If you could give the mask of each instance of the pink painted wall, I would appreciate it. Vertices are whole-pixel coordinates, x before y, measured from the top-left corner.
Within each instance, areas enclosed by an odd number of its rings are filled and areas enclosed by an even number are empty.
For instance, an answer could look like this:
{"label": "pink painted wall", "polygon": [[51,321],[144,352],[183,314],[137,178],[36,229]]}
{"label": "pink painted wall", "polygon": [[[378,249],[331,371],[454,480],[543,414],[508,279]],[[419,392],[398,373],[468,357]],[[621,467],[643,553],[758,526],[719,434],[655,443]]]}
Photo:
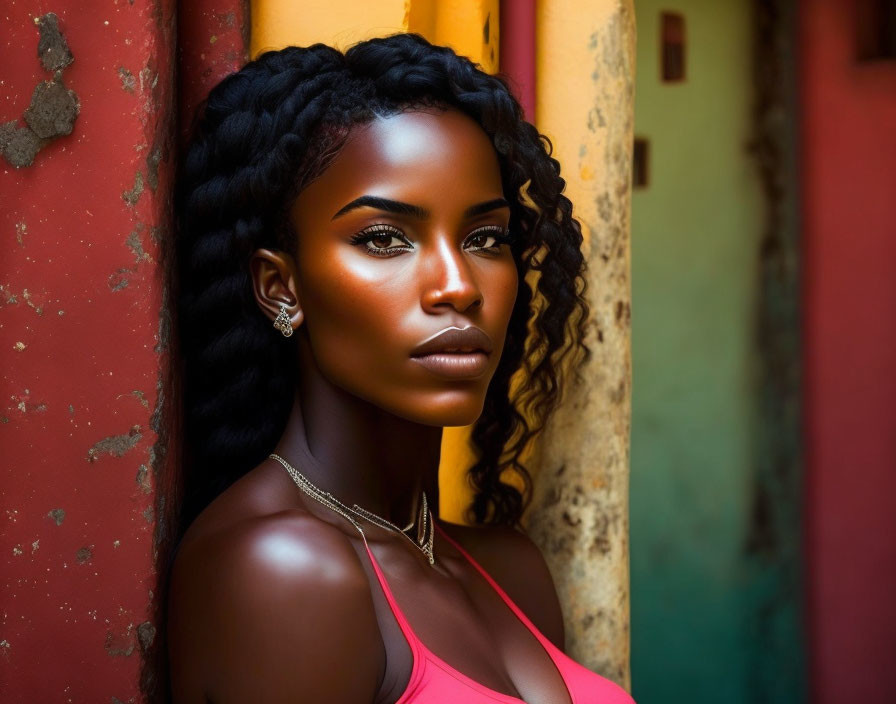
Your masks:
{"label": "pink painted wall", "polygon": [[810,677],[813,703],[824,704],[861,701],[865,704],[891,702],[896,686],[896,524],[894,505],[896,498],[896,62],[856,63],[853,37],[855,3],[838,0],[802,0],[800,26],[804,248],[806,504],[806,533]]}

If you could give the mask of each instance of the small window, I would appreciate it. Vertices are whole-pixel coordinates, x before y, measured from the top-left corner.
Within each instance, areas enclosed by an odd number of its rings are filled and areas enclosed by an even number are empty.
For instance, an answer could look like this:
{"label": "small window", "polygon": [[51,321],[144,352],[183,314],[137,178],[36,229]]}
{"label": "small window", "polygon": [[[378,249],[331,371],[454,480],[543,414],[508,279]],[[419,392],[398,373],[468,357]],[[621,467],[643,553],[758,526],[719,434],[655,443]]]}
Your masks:
{"label": "small window", "polygon": [[649,169],[649,143],[646,138],[636,137],[634,141],[633,158],[633,188],[644,188],[648,185]]}
{"label": "small window", "polygon": [[896,0],[858,0],[855,5],[856,14],[857,48],[856,57],[860,61],[896,60]]}
{"label": "small window", "polygon": [[685,80],[685,24],[684,17],[681,13],[663,12],[661,16],[661,73],[663,82],[678,82]]}

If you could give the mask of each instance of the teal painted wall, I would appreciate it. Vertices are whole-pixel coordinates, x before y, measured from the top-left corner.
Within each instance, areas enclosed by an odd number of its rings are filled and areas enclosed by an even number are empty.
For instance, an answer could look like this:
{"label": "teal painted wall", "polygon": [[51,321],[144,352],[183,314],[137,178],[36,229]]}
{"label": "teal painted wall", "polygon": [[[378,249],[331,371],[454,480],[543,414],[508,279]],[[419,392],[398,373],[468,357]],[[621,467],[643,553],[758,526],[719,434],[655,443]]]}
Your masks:
{"label": "teal painted wall", "polygon": [[[745,556],[758,447],[759,349],[754,331],[759,297],[758,250],[763,224],[763,203],[757,172],[747,148],[752,128],[752,20],[749,0],[685,0],[673,3],[636,0],[638,43],[635,116],[636,136],[649,139],[649,185],[634,192],[632,207],[632,315],[633,395],[631,497],[632,653],[633,692],[639,704],[722,702],[734,704],[769,700],[755,695],[756,640],[757,581],[762,579]],[[679,83],[660,82],[660,11],[682,12],[686,22],[686,81]],[[785,686],[774,701],[794,701]]]}

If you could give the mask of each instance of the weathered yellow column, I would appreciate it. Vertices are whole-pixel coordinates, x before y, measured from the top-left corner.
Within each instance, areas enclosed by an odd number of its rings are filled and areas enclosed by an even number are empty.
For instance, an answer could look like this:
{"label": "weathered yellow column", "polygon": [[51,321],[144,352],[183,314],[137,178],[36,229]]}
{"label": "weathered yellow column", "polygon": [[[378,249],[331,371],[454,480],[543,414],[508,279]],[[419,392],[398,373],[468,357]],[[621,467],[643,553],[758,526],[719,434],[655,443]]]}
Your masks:
{"label": "weathered yellow column", "polygon": [[288,45],[306,46],[318,42],[326,43],[343,50],[359,41],[402,31],[417,32],[434,43],[450,46],[458,53],[468,57],[489,72],[497,71],[499,17],[498,12],[499,0],[320,0],[252,0],[251,57],[267,49],[276,49]]}
{"label": "weathered yellow column", "polygon": [[251,0],[251,26],[250,55],[254,57],[266,50],[281,48],[288,45],[306,46],[319,42],[329,44],[342,50],[359,41],[406,30],[406,0],[378,0],[365,2],[337,0]]}
{"label": "weathered yellow column", "polygon": [[533,503],[525,519],[530,534],[543,550],[554,575],[566,618],[568,651],[576,660],[628,687],[629,679],[628,485],[631,370],[630,359],[630,282],[629,213],[635,55],[634,13],[632,0],[541,0],[537,12],[537,128],[551,139],[568,185],[566,193],[574,205],[574,216],[582,223],[589,271],[587,295],[592,312],[588,343],[593,355],[582,371],[585,383],[567,386],[562,406],[541,437]]}

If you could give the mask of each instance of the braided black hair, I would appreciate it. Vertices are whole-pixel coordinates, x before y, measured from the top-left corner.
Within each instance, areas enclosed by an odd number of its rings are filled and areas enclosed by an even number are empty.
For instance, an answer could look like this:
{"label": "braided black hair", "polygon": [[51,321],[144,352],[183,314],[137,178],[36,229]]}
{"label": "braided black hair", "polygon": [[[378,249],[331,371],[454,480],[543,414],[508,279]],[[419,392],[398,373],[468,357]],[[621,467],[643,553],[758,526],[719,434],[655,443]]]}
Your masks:
{"label": "braided black hair", "polygon": [[[518,526],[531,492],[531,479],[520,457],[558,403],[563,369],[589,355],[584,342],[587,317],[581,228],[574,218],[550,141],[524,120],[522,110],[503,79],[486,73],[449,48],[433,45],[419,35],[406,33],[360,42],[343,53],[324,44],[267,52],[218,83],[199,111],[176,181],[176,234],[168,254],[168,300],[175,301],[169,405],[182,442],[167,477],[160,477],[159,539],[169,547],[158,554],[162,618],[167,574],[177,542],[196,515],[230,484],[264,460],[284,430],[297,382],[296,339],[283,339],[259,309],[252,291],[249,262],[256,248],[269,248],[295,254],[296,240],[286,212],[300,190],[326,168],[356,125],[404,111],[429,107],[458,109],[476,121],[489,136],[498,155],[505,197],[511,206],[512,251],[519,275],[519,288],[500,361],[487,392],[483,411],[470,434],[477,457],[468,474],[475,495],[467,517],[473,523]],[[152,683],[152,668],[144,668],[144,691],[164,691]],[[511,394],[511,380],[518,371],[526,380]],[[516,474],[517,482],[502,481],[505,470]],[[158,671],[165,671],[163,651],[156,660]]]}

